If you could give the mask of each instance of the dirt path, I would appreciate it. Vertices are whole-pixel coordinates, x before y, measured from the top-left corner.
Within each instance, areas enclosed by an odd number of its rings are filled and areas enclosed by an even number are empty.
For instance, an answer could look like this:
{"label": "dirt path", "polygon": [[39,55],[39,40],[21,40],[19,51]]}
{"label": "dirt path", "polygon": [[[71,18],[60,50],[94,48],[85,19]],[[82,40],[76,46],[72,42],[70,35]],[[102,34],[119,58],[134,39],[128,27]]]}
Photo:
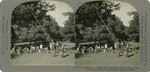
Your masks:
{"label": "dirt path", "polygon": [[132,56],[128,58],[124,57],[126,56],[117,57],[117,54],[115,53],[105,53],[101,52],[103,53],[94,54],[90,54],[85,56],[81,58],[76,59],[75,61],[76,63],[74,64],[81,66],[90,66],[88,65],[97,66],[138,66],[139,64],[139,59],[140,61],[139,56],[139,50],[137,53]]}
{"label": "dirt path", "polygon": [[67,56],[64,58],[59,57],[61,56],[53,57],[53,52],[51,53],[45,53],[47,54],[43,53],[37,53],[29,54],[25,54],[18,58],[14,59],[11,60],[11,64],[17,66],[15,65],[20,66],[27,66],[25,65],[30,66],[74,66],[75,64],[74,53],[72,53],[68,56]]}

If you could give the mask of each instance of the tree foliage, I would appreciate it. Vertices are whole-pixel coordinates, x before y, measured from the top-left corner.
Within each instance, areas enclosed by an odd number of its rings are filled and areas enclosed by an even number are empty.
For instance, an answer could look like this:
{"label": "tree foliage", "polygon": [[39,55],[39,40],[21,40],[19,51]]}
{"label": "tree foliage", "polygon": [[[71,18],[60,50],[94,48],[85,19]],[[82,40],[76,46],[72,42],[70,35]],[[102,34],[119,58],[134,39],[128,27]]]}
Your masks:
{"label": "tree foliage", "polygon": [[[115,17],[116,16],[111,13],[115,10],[118,10],[120,8],[119,4],[115,4],[109,1],[94,1],[92,2],[91,2],[84,4],[80,7],[79,8],[76,13],[76,19],[75,19],[78,30],[79,28],[79,33],[81,34],[83,38],[81,39],[84,41],[96,41],[100,40],[101,41],[105,41],[109,39],[113,40],[112,39],[112,38],[105,25],[106,24],[108,28],[109,27],[113,29],[109,29],[113,32],[111,33],[115,33],[117,31],[113,30],[118,28],[114,27],[116,25],[117,27],[116,23],[120,23],[122,22],[117,22],[115,21],[120,20]],[[103,23],[101,19],[99,18],[101,17],[105,23],[105,24]],[[98,12],[99,13],[100,17],[98,15],[96,12]],[[77,38],[79,38],[78,36]]]}
{"label": "tree foliage", "polygon": [[[18,42],[16,41],[20,42],[29,41],[29,42],[34,41],[38,41],[40,40],[46,42],[48,41],[48,36],[47,38],[44,31],[45,31],[51,36],[49,37],[56,39],[54,38],[59,37],[59,31],[60,29],[57,22],[49,15],[47,15],[48,10],[49,11],[53,11],[55,9],[55,5],[53,4],[51,5],[47,3],[42,3],[38,1],[33,1],[35,2],[30,2],[24,3],[20,5],[15,8],[12,14],[12,41],[14,42]],[[39,24],[37,21],[37,20],[40,22]],[[34,16],[35,14],[35,18]],[[43,30],[42,28],[43,26]],[[17,41],[16,39],[17,37]]]}
{"label": "tree foliage", "polygon": [[104,42],[102,43],[106,42],[110,44],[111,43],[113,44],[115,41],[120,40],[124,41],[124,40],[128,41],[135,40],[133,41],[138,41],[139,39],[139,21],[137,12],[133,12],[127,13],[132,16],[133,14],[133,20],[130,21],[130,26],[128,27],[124,25],[120,18],[113,14],[112,13],[113,11],[121,9],[119,4],[114,4],[113,2],[107,1],[92,1],[94,2],[90,2],[86,3],[79,7],[79,8],[76,13],[76,20],[75,18],[76,26],[76,31],[77,37],[76,35],[77,40],[81,40],[77,42],[87,42],[92,41],[97,42],[95,41]]}
{"label": "tree foliage", "polygon": [[127,40],[132,41],[140,42],[139,41],[139,16],[137,12],[135,11],[131,11],[133,12],[128,12],[128,15],[133,16],[133,20],[130,21],[130,25],[128,29],[128,35],[129,39]]}
{"label": "tree foliage", "polygon": [[68,16],[68,20],[65,22],[64,23],[64,27],[62,31],[63,40],[65,41],[69,41],[74,42],[75,38],[74,39],[75,33],[75,25],[74,18],[75,20],[74,15],[74,13],[72,12],[67,12],[63,13],[64,16]]}
{"label": "tree foliage", "polygon": [[[137,12],[133,11],[134,12],[129,12],[128,15],[133,16],[133,20],[130,21],[130,26],[128,27],[124,26],[123,22],[120,19],[120,18],[113,14],[111,13],[115,10],[119,10],[120,6],[121,5],[108,1],[94,1],[83,4],[77,11],[76,10],[75,16],[73,12],[66,12],[62,14],[67,17],[68,17],[68,20],[64,22],[64,27],[60,27],[53,17],[49,15],[47,15],[47,12],[55,10],[55,8],[56,8],[54,4],[51,5],[47,3],[43,3],[36,1],[33,2],[30,2],[24,3],[16,7],[12,14],[12,23],[11,30],[12,44],[15,42],[23,42],[28,41],[30,42],[35,41],[39,41],[48,42],[48,39],[47,34],[49,35],[51,39],[58,40],[60,40],[74,42],[78,43],[83,42],[92,41],[97,42],[95,41],[103,42],[107,42],[110,44],[112,43],[117,39],[140,42],[139,41],[139,20]],[[33,15],[34,13],[35,17]],[[39,20],[39,24],[38,22]]]}

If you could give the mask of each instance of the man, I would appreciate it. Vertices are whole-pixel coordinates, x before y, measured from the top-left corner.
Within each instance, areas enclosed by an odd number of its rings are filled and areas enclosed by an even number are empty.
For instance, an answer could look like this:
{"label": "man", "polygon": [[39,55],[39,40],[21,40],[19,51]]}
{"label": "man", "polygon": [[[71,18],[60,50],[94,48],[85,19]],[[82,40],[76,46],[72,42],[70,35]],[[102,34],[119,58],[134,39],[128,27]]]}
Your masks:
{"label": "man", "polygon": [[44,49],[44,53],[48,53],[48,47],[45,47]]}
{"label": "man", "polygon": [[81,54],[80,50],[81,46],[78,46],[76,50],[75,51],[75,58],[79,58],[80,56],[80,52]]}
{"label": "man", "polygon": [[21,47],[18,47],[17,51],[17,55],[18,53],[20,56],[21,52]]}
{"label": "man", "polygon": [[114,51],[113,47],[110,47],[109,50],[110,53],[114,53]]}
{"label": "man", "polygon": [[120,45],[121,43],[121,51],[122,53],[125,47],[123,41],[121,41]]}
{"label": "man", "polygon": [[64,45],[62,41],[60,42],[60,46],[61,58],[64,58]]}
{"label": "man", "polygon": [[14,54],[15,52],[15,50],[16,46],[14,46],[11,51],[11,54]]}
{"label": "man", "polygon": [[41,53],[43,48],[43,45],[41,43],[40,46],[39,53]]}
{"label": "man", "polygon": [[118,55],[118,57],[120,57],[121,51],[121,41],[120,39],[117,43]]}
{"label": "man", "polygon": [[33,47],[33,53],[37,52],[36,51],[36,47],[34,45]]}
{"label": "man", "polygon": [[30,49],[30,53],[33,53],[33,46],[31,44]]}
{"label": "man", "polygon": [[51,50],[55,49],[54,48],[54,41],[52,40],[49,44],[50,51]]}
{"label": "man", "polygon": [[98,53],[100,49],[100,48],[97,44],[95,47],[95,53]]}
{"label": "man", "polygon": [[80,46],[79,45],[75,51],[75,53],[79,53],[78,54],[81,52],[79,50]]}
{"label": "man", "polygon": [[29,47],[27,47],[27,53],[29,53]]}
{"label": "man", "polygon": [[129,46],[128,42],[126,41],[124,41],[125,50],[124,53],[126,57],[127,58],[128,58]]}
{"label": "man", "polygon": [[117,50],[117,42],[115,42],[114,45],[115,50]]}
{"label": "man", "polygon": [[93,53],[94,51],[93,47],[89,47],[89,53]]}
{"label": "man", "polygon": [[58,56],[59,50],[59,43],[56,41],[55,40],[54,47],[54,56],[55,58],[57,54]]}
{"label": "man", "polygon": [[24,52],[22,53],[27,53],[26,47],[24,47],[22,51]]}
{"label": "man", "polygon": [[39,46],[36,46],[36,51],[40,52],[39,51],[39,48],[40,50]]}
{"label": "man", "polygon": [[104,48],[105,46],[104,51],[105,53],[108,47],[108,45],[106,44],[105,44]]}
{"label": "man", "polygon": [[84,46],[83,45],[81,52],[82,56],[86,55],[85,54],[86,47]]}
{"label": "man", "polygon": [[103,52],[104,50],[104,46],[100,46],[100,52]]}

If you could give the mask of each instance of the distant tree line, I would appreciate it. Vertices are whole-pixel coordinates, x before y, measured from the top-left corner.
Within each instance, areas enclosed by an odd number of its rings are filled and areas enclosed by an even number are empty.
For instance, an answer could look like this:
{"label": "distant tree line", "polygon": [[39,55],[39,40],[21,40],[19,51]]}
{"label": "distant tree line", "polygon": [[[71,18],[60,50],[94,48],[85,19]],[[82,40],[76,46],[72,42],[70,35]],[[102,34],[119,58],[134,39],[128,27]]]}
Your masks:
{"label": "distant tree line", "polygon": [[[115,38],[119,40],[119,39],[123,41],[123,40],[130,41],[139,42],[139,18],[137,12],[133,11],[134,12],[129,12],[128,15],[133,15],[133,20],[130,21],[130,25],[129,27],[125,26],[124,25],[120,18],[113,14],[111,13],[115,10],[119,10],[120,8],[120,4],[116,4],[112,2],[108,1],[94,1],[82,5],[77,11],[75,15],[76,15],[75,21],[76,23],[76,41],[80,43],[81,42],[87,42],[92,41],[97,42],[95,41],[104,42],[110,43],[108,44],[114,43],[114,39],[112,35],[114,35]],[[110,33],[106,27],[107,25],[108,29],[109,27]],[[103,21],[99,18],[101,17],[103,20]],[[99,13],[100,17],[98,15]],[[104,20],[105,24],[103,22]]]}
{"label": "distant tree line", "polygon": [[[52,16],[48,15],[47,16],[47,12],[52,11],[54,11],[56,7],[55,4],[42,3],[37,1],[33,1],[35,2],[30,2],[24,3],[20,5],[15,8],[12,14],[12,20],[11,33],[12,41],[11,39],[12,45],[17,42],[30,42],[43,41],[43,43],[48,43],[48,38],[42,28],[43,27],[46,32],[51,38],[52,39],[57,40],[61,40],[66,41],[79,43],[80,42],[86,42],[93,41],[106,42],[113,43],[114,39],[110,36],[112,36],[108,31],[106,27],[103,23],[98,16],[96,12],[98,12],[114,36],[118,39],[130,41],[139,42],[139,20],[138,13],[134,11],[135,12],[129,12],[128,15],[133,16],[133,20],[130,21],[130,26],[128,27],[124,26],[122,20],[121,22],[120,18],[113,14],[111,13],[115,10],[119,10],[120,6],[119,4],[114,4],[113,2],[107,1],[96,1],[87,3],[82,5],[76,12],[77,13],[69,12],[63,13],[64,16],[68,16],[68,20],[64,22],[64,27],[60,27],[56,21]],[[39,24],[36,20],[37,18],[38,21],[40,22],[41,26]],[[36,18],[36,19],[35,19],[33,15],[34,14]],[[96,6],[97,8],[93,7]]]}
{"label": "distant tree line", "polygon": [[75,24],[74,23],[74,14],[73,12],[69,12],[63,13],[64,16],[68,16],[68,20],[64,22],[65,26],[63,27],[59,26],[55,19],[50,15],[47,15],[47,12],[52,11],[54,11],[56,7],[55,4],[43,3],[44,2],[35,1],[31,2],[24,3],[20,5],[15,8],[12,14],[11,32],[11,42],[13,47],[14,43],[25,42],[33,42],[42,41],[43,44],[45,44],[49,43],[49,39],[48,35],[50,36],[51,40],[60,40],[65,41],[74,42]]}
{"label": "distant tree line", "polygon": [[[50,37],[54,39],[61,38],[60,31],[61,29],[58,24],[52,16],[48,15],[47,14],[48,11],[52,11],[55,10],[55,5],[53,4],[51,5],[47,3],[43,3],[36,1],[32,2],[30,2],[24,3],[20,5],[15,8],[12,14],[12,21],[11,25],[12,23],[11,30],[12,39],[11,41],[13,45],[16,42],[30,42],[39,41],[48,42],[48,37],[46,37],[46,35],[42,28],[43,27],[46,32],[47,32]],[[40,23],[40,25],[36,20],[37,19]],[[36,16],[34,17],[33,14],[34,14]],[[36,17],[36,18],[35,20],[35,17]]]}

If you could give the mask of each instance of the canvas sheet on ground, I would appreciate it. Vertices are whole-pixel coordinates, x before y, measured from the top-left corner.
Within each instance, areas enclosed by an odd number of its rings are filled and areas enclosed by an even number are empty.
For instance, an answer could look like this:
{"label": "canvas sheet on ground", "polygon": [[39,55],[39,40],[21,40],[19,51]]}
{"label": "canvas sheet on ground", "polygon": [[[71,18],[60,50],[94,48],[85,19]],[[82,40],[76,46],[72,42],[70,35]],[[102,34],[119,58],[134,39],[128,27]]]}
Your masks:
{"label": "canvas sheet on ground", "polygon": [[150,56],[149,58],[150,50],[149,46],[150,36],[150,29],[149,31],[150,23],[150,15],[149,10],[150,5],[148,1],[144,0],[118,0],[120,1],[111,0],[107,1],[103,0],[50,0],[3,0],[0,5],[0,52],[0,69],[4,72],[57,72],[61,71],[66,72],[110,72],[150,72]]}

